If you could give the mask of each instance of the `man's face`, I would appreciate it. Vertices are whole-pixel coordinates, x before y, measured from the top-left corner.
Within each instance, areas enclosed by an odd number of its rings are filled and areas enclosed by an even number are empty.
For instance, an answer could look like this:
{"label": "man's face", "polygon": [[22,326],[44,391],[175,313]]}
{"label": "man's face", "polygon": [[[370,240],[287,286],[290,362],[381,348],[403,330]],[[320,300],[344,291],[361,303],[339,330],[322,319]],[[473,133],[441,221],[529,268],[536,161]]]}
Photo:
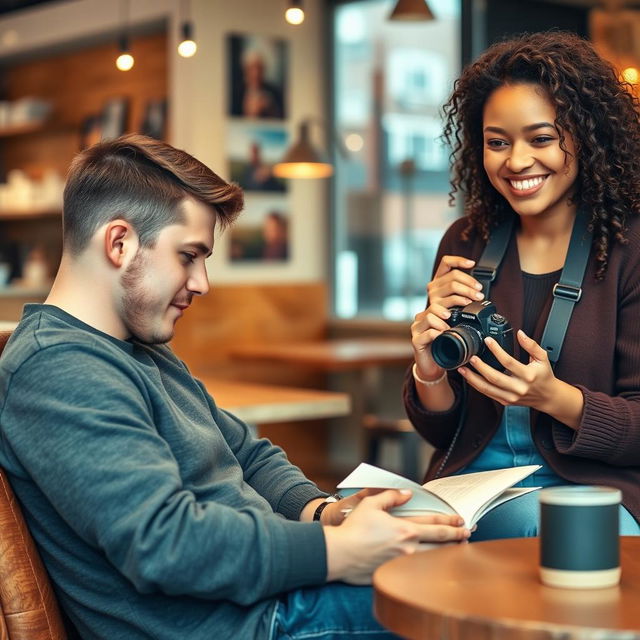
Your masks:
{"label": "man's face", "polygon": [[185,217],[184,224],[173,224],[161,230],[153,248],[140,248],[121,278],[122,294],[119,311],[121,319],[128,335],[144,343],[153,344],[165,343],[172,339],[176,322],[190,304],[194,295],[204,295],[209,289],[205,260],[211,253],[213,246],[214,214],[211,208],[204,204],[191,199],[185,199],[182,204]]}

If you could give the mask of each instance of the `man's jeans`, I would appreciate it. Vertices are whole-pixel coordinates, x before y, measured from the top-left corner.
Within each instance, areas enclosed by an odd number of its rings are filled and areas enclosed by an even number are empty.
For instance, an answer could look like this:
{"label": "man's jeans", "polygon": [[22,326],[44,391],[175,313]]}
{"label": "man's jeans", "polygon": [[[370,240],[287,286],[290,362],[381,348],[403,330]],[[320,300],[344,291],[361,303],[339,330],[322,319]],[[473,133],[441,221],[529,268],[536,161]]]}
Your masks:
{"label": "man's jeans", "polygon": [[377,640],[389,640],[398,638],[393,634],[384,630],[374,618],[372,608],[372,588],[348,585],[341,583],[331,583],[320,587],[297,589],[283,596],[277,606],[272,621],[270,640],[302,640],[306,639],[323,640],[343,640],[348,637]]}

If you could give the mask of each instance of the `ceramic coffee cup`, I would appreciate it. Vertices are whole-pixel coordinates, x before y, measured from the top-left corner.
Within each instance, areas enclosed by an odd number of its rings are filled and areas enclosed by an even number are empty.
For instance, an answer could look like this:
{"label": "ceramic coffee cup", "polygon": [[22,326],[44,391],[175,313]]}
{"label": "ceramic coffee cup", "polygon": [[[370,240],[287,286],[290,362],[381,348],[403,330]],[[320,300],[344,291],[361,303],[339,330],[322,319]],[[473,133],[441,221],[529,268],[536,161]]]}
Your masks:
{"label": "ceramic coffee cup", "polygon": [[622,493],[617,489],[600,486],[585,486],[573,485],[546,488],[540,491],[540,576],[543,583],[549,586],[581,589],[609,587],[618,583],[620,579],[619,544],[619,508]]}

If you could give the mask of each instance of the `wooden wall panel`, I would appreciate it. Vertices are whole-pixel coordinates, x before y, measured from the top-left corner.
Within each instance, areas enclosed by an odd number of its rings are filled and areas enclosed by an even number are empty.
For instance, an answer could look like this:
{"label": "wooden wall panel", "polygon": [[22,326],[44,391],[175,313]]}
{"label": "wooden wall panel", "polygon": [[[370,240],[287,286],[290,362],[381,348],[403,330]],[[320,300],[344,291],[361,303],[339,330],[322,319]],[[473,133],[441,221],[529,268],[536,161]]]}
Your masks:
{"label": "wooden wall panel", "polygon": [[36,175],[43,168],[53,167],[63,176],[66,172],[70,160],[79,149],[81,126],[87,116],[100,113],[107,99],[121,97],[129,97],[129,114],[126,127],[127,131],[136,131],[141,124],[145,107],[148,101],[166,98],[168,91],[168,62],[166,33],[136,37],[132,42],[132,50],[137,62],[129,72],[122,72],[116,69],[117,47],[115,43],[60,54],[13,65],[3,71],[6,99],[13,101],[27,96],[49,100],[54,105],[46,131],[20,136],[20,144],[4,144],[5,168],[22,167]]}
{"label": "wooden wall panel", "polygon": [[230,356],[230,351],[234,345],[247,343],[316,340],[326,337],[328,312],[327,289],[324,283],[304,284],[270,284],[214,285],[207,295],[197,299],[178,323],[172,346],[194,371],[213,373],[217,371],[237,371],[237,365]]}

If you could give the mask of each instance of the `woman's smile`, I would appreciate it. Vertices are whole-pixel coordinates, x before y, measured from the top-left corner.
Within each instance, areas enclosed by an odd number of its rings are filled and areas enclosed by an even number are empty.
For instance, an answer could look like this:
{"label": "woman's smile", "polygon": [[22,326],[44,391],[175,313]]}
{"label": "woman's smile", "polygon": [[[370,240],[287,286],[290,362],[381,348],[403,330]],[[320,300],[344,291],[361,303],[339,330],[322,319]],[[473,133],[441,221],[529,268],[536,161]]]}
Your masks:
{"label": "woman's smile", "polygon": [[515,197],[528,197],[539,192],[548,176],[548,174],[544,176],[536,176],[513,178],[506,179]]}

